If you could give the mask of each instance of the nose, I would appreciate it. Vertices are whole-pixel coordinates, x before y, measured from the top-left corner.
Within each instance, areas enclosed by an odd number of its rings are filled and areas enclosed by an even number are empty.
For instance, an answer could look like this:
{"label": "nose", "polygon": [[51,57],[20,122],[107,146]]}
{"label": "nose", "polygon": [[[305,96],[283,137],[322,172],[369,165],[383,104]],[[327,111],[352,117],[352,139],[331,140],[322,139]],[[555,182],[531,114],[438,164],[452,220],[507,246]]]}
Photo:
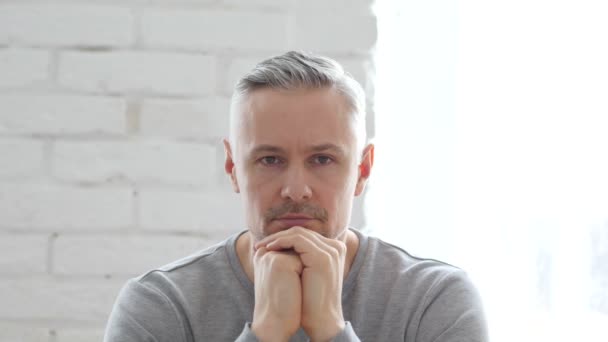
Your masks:
{"label": "nose", "polygon": [[312,190],[307,181],[306,176],[306,171],[295,167],[291,167],[287,172],[285,176],[285,180],[283,186],[281,190],[281,195],[284,199],[288,199],[294,202],[304,202],[311,199],[312,195]]}

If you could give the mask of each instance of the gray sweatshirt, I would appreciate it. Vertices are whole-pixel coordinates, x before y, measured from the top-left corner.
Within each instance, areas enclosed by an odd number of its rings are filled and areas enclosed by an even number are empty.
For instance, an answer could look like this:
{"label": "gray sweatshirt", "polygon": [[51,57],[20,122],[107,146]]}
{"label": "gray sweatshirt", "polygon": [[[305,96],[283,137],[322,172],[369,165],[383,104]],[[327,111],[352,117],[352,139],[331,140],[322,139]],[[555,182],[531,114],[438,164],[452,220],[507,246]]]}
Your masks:
{"label": "gray sweatshirt", "polygon": [[[350,271],[343,284],[342,303],[346,327],[333,341],[478,342],[488,340],[485,320],[478,294],[465,273],[458,268],[433,260],[415,258],[401,249],[353,229],[361,241]],[[248,279],[236,253],[235,244],[239,233],[222,242],[188,257],[130,280],[120,292],[106,327],[105,342],[144,342],[258,341],[250,329],[254,305],[254,284]],[[305,333],[301,328],[289,341],[309,341]]]}

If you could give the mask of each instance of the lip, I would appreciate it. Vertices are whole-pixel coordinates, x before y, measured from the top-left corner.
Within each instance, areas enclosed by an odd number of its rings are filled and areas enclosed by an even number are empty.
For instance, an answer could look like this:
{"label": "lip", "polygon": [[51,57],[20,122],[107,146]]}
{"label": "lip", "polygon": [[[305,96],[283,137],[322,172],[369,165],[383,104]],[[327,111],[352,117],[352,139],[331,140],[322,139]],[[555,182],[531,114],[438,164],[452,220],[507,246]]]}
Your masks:
{"label": "lip", "polygon": [[295,219],[304,219],[309,220],[314,218],[312,217],[307,215],[299,214],[287,214],[278,218],[279,220],[288,219],[286,220]]}
{"label": "lip", "polygon": [[289,214],[278,218],[275,220],[278,222],[283,226],[286,227],[300,226],[304,226],[311,221],[315,219],[314,218],[309,216],[303,215],[293,215]]}

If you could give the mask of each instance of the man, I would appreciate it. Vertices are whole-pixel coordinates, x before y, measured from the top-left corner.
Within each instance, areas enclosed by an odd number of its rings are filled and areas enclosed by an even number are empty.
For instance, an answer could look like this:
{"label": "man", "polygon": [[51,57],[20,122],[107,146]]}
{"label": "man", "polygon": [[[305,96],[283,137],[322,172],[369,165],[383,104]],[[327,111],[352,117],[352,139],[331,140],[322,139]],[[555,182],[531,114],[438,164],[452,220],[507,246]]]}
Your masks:
{"label": "man", "polygon": [[225,169],[235,190],[244,200],[247,230],[203,251],[129,281],[120,293],[107,326],[105,341],[173,341],[177,342],[214,341],[486,341],[486,330],[479,297],[463,271],[440,262],[415,258],[400,249],[348,227],[354,197],[362,193],[373,165],[374,145],[365,144],[365,102],[362,88],[333,60],[310,54],[290,52],[261,62],[238,82],[231,104],[231,129],[229,141],[224,141],[226,153]]}

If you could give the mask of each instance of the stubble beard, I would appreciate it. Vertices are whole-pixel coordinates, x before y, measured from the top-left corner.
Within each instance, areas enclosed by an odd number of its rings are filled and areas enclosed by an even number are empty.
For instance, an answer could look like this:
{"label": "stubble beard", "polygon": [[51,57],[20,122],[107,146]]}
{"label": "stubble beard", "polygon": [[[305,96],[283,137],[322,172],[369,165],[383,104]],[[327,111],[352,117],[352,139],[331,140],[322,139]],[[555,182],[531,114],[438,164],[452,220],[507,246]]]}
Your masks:
{"label": "stubble beard", "polygon": [[[256,241],[260,241],[266,237],[276,233],[276,231],[270,231],[270,226],[273,222],[273,221],[286,214],[303,214],[311,217],[321,222],[320,230],[316,232],[327,238],[335,238],[338,236],[331,236],[330,231],[326,225],[327,225],[329,215],[327,210],[309,203],[296,203],[291,201],[287,201],[278,206],[269,208],[263,215],[263,222],[262,229],[250,229],[251,234]],[[340,230],[337,235],[341,235],[342,230]]]}

